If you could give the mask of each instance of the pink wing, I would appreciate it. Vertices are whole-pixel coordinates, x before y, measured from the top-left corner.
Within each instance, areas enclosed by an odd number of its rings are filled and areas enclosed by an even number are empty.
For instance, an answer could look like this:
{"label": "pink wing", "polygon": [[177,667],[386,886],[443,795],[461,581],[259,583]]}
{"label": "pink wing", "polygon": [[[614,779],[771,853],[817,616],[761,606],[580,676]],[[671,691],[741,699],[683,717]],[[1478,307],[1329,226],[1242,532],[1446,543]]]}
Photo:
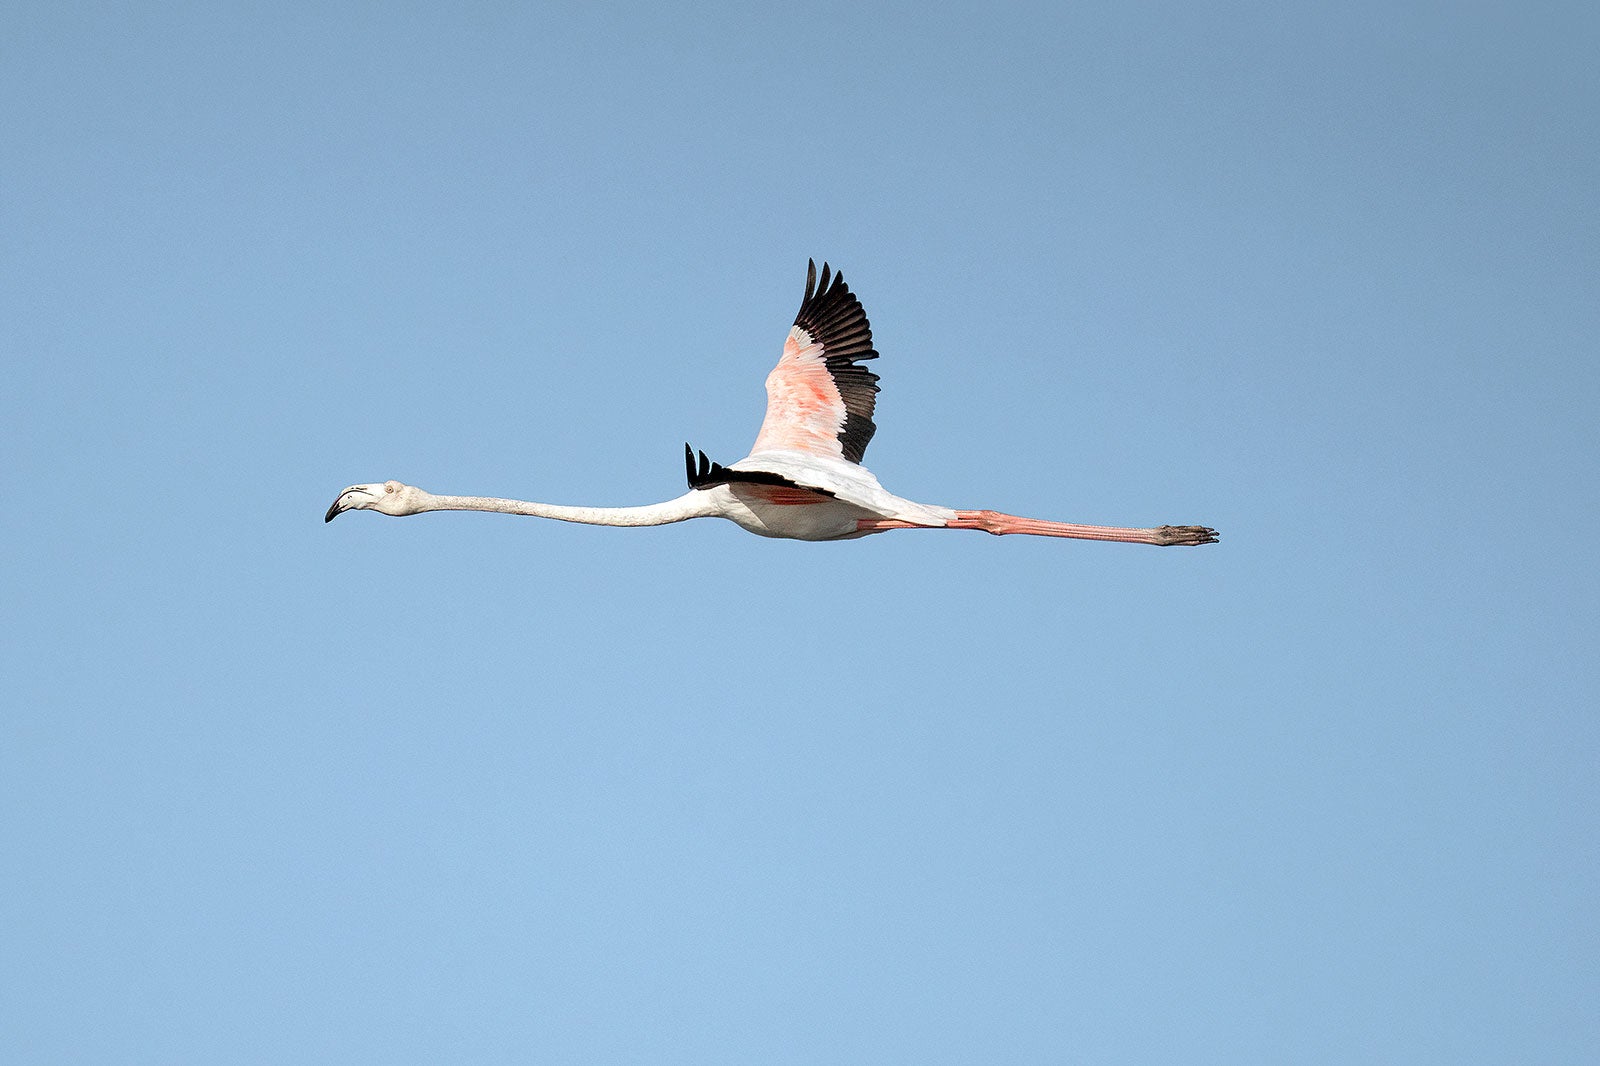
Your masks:
{"label": "pink wing", "polygon": [[809,262],[805,296],[779,361],[766,380],[768,407],[751,455],[767,451],[794,451],[859,463],[876,429],[873,420],[879,377],[857,363],[879,357],[872,345],[871,326],[856,296],[850,292],[840,273],[830,278],[830,269],[825,262],[819,286],[814,261]]}

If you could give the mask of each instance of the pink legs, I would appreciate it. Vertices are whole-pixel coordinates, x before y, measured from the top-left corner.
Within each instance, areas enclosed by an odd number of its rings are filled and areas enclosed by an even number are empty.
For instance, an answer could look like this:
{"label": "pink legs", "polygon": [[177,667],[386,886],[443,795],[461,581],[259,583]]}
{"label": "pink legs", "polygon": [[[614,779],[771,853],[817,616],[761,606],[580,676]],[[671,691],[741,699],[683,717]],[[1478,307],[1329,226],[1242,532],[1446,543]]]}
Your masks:
{"label": "pink legs", "polygon": [[[982,530],[996,535],[1017,534],[1148,544],[1161,546],[1180,545],[1191,546],[1218,542],[1215,530],[1201,526],[1164,526],[1156,528],[1128,528],[1072,524],[1020,517],[987,510],[962,510],[942,528]],[[868,532],[905,528],[931,528],[895,519],[866,519],[858,521],[857,530]]]}
{"label": "pink legs", "polygon": [[1217,542],[1215,530],[1199,526],[1164,526],[1156,528],[1131,528],[1070,524],[1021,517],[988,510],[957,511],[957,518],[947,524],[947,528],[978,529],[997,535],[1021,534],[1159,545],[1197,545]]}

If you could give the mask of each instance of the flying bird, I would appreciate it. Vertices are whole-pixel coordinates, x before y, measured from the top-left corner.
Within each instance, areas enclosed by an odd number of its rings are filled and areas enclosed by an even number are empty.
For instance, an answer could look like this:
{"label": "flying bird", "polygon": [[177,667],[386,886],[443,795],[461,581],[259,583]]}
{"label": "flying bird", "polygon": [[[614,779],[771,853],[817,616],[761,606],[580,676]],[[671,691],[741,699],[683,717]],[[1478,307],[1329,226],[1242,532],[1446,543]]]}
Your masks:
{"label": "flying bird", "polygon": [[1216,530],[1203,526],[1111,527],[1053,522],[985,510],[963,510],[911,501],[887,492],[861,462],[876,429],[873,419],[879,378],[862,364],[877,358],[868,317],[842,277],[824,264],[819,278],[814,261],[809,262],[805,294],[777,365],[765,380],[769,404],[750,455],[726,467],[684,445],[689,492],[666,502],[630,507],[567,506],[488,497],[435,495],[398,481],[354,485],[343,490],[325,514],[327,523],[346,510],[367,509],[396,517],[442,510],[486,511],[609,526],[655,526],[704,517],[723,517],[760,536],[818,541],[845,540],[896,529],[972,529],[998,535],[1015,534],[1161,545],[1199,545],[1217,542]]}

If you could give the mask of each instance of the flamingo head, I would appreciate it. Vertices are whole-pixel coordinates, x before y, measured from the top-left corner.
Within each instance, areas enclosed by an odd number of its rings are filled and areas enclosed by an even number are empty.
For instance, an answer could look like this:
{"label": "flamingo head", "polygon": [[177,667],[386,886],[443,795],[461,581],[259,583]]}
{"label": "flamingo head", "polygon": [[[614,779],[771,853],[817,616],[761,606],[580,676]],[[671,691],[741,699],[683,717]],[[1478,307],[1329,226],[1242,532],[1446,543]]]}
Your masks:
{"label": "flamingo head", "polygon": [[353,485],[343,490],[325,514],[325,522],[330,522],[338,515],[348,510],[361,509],[374,510],[390,516],[403,516],[417,513],[427,495],[422,489],[391,480],[381,483]]}

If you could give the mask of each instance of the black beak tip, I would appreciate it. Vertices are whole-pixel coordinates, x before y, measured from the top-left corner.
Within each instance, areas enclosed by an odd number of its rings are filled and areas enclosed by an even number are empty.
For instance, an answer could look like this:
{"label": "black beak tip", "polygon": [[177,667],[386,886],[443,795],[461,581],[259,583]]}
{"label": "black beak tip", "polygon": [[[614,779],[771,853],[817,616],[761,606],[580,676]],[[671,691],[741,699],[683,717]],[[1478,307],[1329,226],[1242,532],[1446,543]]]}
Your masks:
{"label": "black beak tip", "polygon": [[336,516],[342,512],[338,501],[334,501],[336,502],[330,507],[325,516],[325,524],[331,522]]}

